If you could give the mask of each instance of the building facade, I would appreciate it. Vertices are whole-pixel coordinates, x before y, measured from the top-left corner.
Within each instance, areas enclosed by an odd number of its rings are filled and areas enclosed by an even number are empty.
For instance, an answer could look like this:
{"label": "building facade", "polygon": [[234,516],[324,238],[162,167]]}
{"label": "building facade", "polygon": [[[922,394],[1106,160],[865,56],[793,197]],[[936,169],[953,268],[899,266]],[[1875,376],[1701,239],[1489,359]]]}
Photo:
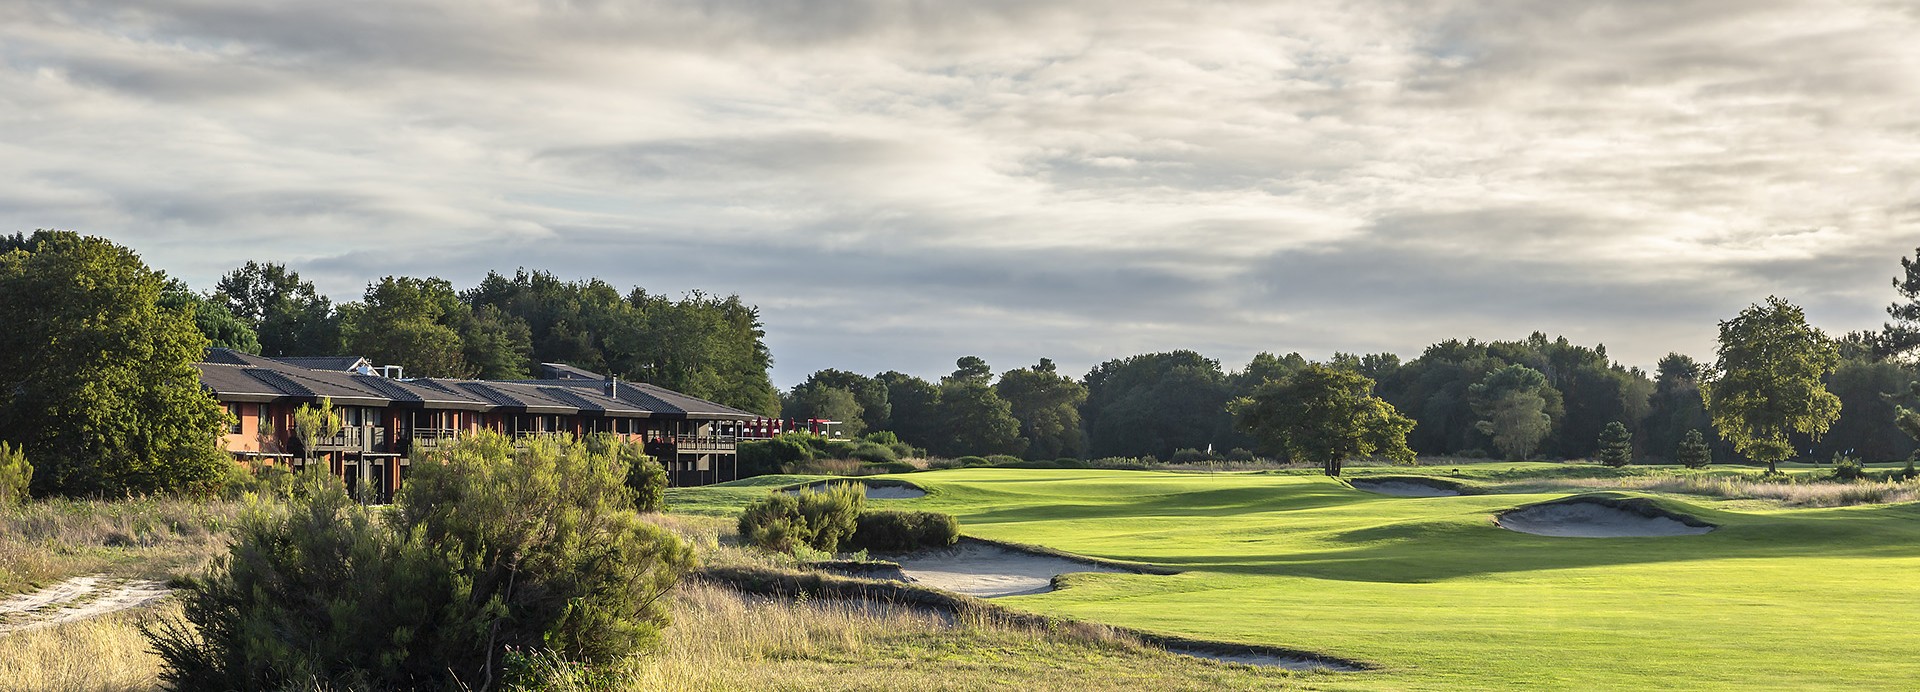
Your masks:
{"label": "building facade", "polygon": [[[412,462],[461,434],[486,429],[523,441],[543,437],[575,438],[594,433],[609,433],[644,444],[647,453],[662,461],[674,486],[701,485],[737,479],[736,441],[754,414],[644,383],[625,382],[562,364],[542,364],[542,380],[498,381],[398,377],[398,368],[377,368],[363,358],[274,359],[223,349],[210,349],[205,362],[197,364],[203,385],[235,420],[224,439],[225,446],[237,459],[301,470],[313,463],[340,477],[354,490],[385,501],[403,485]],[[329,399],[341,421],[340,429],[302,450],[293,429],[294,411],[302,405],[315,405]]]}

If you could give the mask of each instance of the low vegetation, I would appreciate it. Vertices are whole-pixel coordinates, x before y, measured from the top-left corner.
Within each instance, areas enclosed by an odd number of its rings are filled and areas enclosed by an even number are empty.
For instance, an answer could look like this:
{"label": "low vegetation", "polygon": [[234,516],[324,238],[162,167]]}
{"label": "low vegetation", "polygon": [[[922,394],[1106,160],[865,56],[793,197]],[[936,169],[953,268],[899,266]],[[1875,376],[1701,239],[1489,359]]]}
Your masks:
{"label": "low vegetation", "polygon": [[319,683],[350,688],[490,687],[513,672],[514,655],[541,650],[588,667],[612,666],[654,642],[667,617],[661,600],[691,563],[691,550],[676,537],[637,516],[627,484],[629,460],[582,443],[540,442],[518,450],[505,437],[484,433],[462,438],[417,467],[392,512],[382,513],[352,502],[336,478],[314,475],[304,479],[284,513],[251,506],[236,525],[233,552],[184,590],[184,620],[164,620],[148,630],[166,666],[162,678],[185,689],[271,689]]}
{"label": "low vegetation", "polygon": [[50,499],[0,505],[0,594],[12,593],[75,575],[98,573],[163,580],[198,572],[226,547],[225,533],[234,523],[244,505],[239,501],[148,497],[114,501]]}
{"label": "low vegetation", "polygon": [[952,515],[934,512],[886,510],[867,510],[859,515],[856,529],[849,543],[853,549],[884,553],[899,553],[925,549],[945,548],[956,544],[960,535],[959,524]]}
{"label": "low vegetation", "polygon": [[745,507],[738,521],[739,534],[748,543],[776,552],[789,553],[802,546],[825,553],[836,553],[844,541],[852,537],[865,504],[865,496],[861,486],[853,483],[834,483],[822,492],[806,487],[796,493],[773,492]]}

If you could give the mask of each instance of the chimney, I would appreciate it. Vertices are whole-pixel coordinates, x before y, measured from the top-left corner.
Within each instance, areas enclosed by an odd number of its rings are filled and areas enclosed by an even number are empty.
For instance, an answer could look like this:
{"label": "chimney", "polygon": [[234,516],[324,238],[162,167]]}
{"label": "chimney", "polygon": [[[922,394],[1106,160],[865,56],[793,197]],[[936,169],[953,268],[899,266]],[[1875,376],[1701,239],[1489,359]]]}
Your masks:
{"label": "chimney", "polygon": [[617,398],[618,390],[618,379],[616,375],[611,375],[603,382],[603,393],[609,398]]}

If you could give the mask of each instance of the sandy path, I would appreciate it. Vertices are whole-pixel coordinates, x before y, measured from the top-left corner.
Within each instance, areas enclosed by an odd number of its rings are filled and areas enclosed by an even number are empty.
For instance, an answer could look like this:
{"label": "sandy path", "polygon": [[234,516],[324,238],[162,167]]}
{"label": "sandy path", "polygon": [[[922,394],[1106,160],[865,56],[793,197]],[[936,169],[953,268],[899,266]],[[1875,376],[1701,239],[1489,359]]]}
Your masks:
{"label": "sandy path", "polygon": [[1056,575],[1079,572],[1129,572],[1122,569],[1011,549],[985,543],[967,542],[956,547],[896,558],[903,572],[918,584],[962,594],[985,598],[1043,593],[1052,590],[1052,580]]}
{"label": "sandy path", "polygon": [[1712,526],[1693,526],[1673,518],[1661,516],[1646,516],[1630,511],[1593,502],[1566,502],[1531,506],[1499,515],[1496,520],[1497,525],[1510,530],[1542,536],[1587,538],[1660,537],[1704,534],[1713,530]]}
{"label": "sandy path", "polygon": [[171,591],[159,582],[111,578],[101,575],[72,578],[32,593],[16,595],[0,602],[0,635],[22,630],[48,626],[90,618],[104,614],[148,604],[166,596]]}

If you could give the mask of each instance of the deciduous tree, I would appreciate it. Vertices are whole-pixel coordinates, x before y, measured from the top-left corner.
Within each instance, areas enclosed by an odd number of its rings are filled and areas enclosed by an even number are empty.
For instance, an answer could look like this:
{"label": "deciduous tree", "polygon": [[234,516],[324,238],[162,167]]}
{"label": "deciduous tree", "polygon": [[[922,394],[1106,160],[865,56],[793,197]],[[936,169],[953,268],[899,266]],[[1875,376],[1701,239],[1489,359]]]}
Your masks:
{"label": "deciduous tree", "polygon": [[995,388],[1000,397],[1008,402],[1013,417],[1019,421],[1021,435],[1027,442],[1027,454],[1033,458],[1049,459],[1083,455],[1080,408],[1087,396],[1086,388],[1072,379],[1059,374],[1053,361],[1043,358],[1039,363],[1028,368],[1011,370],[1003,374]]}
{"label": "deciduous tree", "polygon": [[1790,435],[1797,433],[1819,436],[1840,416],[1841,401],[1827,390],[1822,378],[1839,366],[1837,349],[1823,332],[1807,324],[1802,309],[1779,298],[1770,296],[1765,303],[1751,306],[1732,319],[1721,322],[1715,377],[1702,389],[1716,429],[1740,453],[1767,464],[1770,473],[1777,471],[1777,463],[1793,455]]}
{"label": "deciduous tree", "polygon": [[1404,440],[1416,424],[1370,392],[1375,382],[1357,373],[1314,363],[1282,380],[1261,385],[1252,396],[1235,401],[1232,407],[1238,426],[1272,446],[1283,448],[1296,458],[1321,463],[1327,476],[1339,476],[1344,460],[1376,454],[1409,464],[1415,456]]}
{"label": "deciduous tree", "polygon": [[1546,412],[1547,401],[1542,393],[1547,387],[1546,377],[1532,368],[1515,364],[1489,373],[1487,377],[1469,388],[1474,410],[1483,418],[1475,425],[1480,431],[1490,436],[1495,446],[1510,459],[1522,459],[1533,452],[1550,431],[1552,419]]}

